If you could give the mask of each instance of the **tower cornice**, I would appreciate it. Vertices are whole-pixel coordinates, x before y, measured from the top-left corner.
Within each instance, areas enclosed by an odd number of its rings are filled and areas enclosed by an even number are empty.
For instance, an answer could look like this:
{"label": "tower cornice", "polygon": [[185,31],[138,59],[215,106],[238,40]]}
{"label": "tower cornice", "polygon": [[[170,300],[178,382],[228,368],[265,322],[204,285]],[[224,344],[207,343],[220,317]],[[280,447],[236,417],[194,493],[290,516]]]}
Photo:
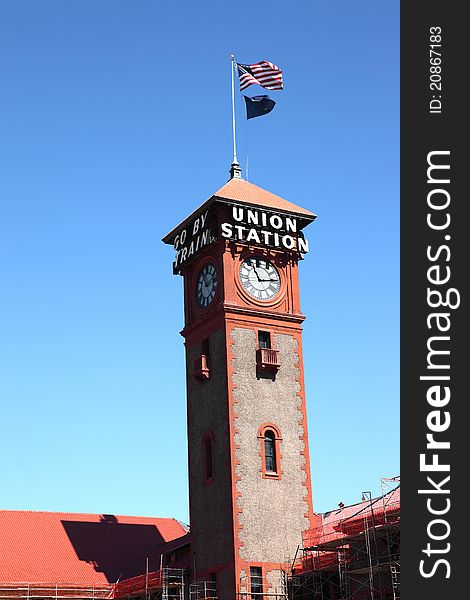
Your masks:
{"label": "tower cornice", "polygon": [[237,306],[230,303],[222,303],[219,308],[214,309],[203,318],[199,318],[197,321],[187,325],[179,333],[184,337],[188,337],[196,331],[204,330],[205,328],[214,329],[219,324],[221,328],[227,320],[231,320],[244,321],[248,324],[252,324],[255,318],[257,322],[265,321],[272,324],[277,322],[283,328],[302,329],[301,324],[305,321],[306,316],[300,313],[294,314],[285,313],[276,311],[262,310],[258,308],[253,308]]}

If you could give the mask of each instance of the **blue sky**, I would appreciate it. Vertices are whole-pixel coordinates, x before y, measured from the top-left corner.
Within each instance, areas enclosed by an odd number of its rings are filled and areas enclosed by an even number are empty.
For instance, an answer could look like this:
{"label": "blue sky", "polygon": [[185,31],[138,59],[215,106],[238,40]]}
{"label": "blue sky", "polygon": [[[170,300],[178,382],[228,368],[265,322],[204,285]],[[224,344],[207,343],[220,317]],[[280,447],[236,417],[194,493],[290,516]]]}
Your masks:
{"label": "blue sky", "polygon": [[[302,311],[308,316],[303,332],[314,505],[319,512],[360,500],[362,490],[379,493],[379,478],[399,474],[399,25],[398,2],[316,0],[272,3],[171,2],[116,0],[3,0],[0,7],[0,296],[1,508],[170,516],[188,522],[184,359],[183,342],[182,281],[171,273],[172,250],[161,243],[161,237],[227,180],[231,160],[230,51],[243,64],[268,59],[284,69],[285,90],[270,94],[278,103],[271,114],[245,123],[237,92],[239,158],[244,168],[247,148],[251,181],[320,215],[307,232],[312,250],[301,266]],[[254,86],[246,92],[263,93]]]}

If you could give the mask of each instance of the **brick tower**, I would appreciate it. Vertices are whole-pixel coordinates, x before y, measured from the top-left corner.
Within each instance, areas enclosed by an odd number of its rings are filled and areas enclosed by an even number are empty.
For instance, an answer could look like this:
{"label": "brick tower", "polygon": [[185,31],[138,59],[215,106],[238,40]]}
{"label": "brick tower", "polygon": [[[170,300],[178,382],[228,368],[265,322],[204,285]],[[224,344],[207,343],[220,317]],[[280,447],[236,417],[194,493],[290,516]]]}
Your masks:
{"label": "brick tower", "polygon": [[182,274],[184,281],[186,368],[191,542],[193,566],[192,582],[209,582],[206,587],[216,587],[218,599],[262,598],[264,594],[282,594],[285,566],[293,559],[303,531],[313,526],[313,514],[304,386],[301,328],[304,317],[300,311],[297,263],[309,246],[301,230],[316,218],[314,214],[242,179],[236,164],[229,181],[162,240],[175,248],[174,274]]}

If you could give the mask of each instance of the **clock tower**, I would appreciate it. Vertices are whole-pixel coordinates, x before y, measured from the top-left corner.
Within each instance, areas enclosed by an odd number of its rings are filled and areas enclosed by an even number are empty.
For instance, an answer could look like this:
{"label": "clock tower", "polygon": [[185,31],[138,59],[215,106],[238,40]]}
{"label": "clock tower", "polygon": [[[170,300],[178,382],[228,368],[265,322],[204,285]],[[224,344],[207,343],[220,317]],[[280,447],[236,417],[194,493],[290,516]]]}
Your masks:
{"label": "clock tower", "polygon": [[174,273],[183,275],[186,360],[190,518],[193,570],[190,582],[217,591],[210,594],[221,599],[279,597],[285,596],[285,571],[296,552],[303,531],[313,526],[313,519],[302,350],[302,324],[304,317],[299,308],[298,263],[308,251],[308,242],[302,230],[316,218],[313,213],[242,179],[237,165],[232,166],[231,179],[162,239],[175,249]]}

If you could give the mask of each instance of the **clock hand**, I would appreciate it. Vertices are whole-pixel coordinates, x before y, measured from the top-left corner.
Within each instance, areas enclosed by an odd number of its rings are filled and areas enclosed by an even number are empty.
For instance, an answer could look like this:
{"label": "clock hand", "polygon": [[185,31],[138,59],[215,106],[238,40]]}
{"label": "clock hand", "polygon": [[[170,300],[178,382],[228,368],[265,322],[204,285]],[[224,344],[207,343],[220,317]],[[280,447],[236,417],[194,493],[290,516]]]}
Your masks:
{"label": "clock hand", "polygon": [[270,281],[272,280],[261,279],[256,269],[257,268],[253,266],[253,269],[256,275],[259,282],[263,282]]}

